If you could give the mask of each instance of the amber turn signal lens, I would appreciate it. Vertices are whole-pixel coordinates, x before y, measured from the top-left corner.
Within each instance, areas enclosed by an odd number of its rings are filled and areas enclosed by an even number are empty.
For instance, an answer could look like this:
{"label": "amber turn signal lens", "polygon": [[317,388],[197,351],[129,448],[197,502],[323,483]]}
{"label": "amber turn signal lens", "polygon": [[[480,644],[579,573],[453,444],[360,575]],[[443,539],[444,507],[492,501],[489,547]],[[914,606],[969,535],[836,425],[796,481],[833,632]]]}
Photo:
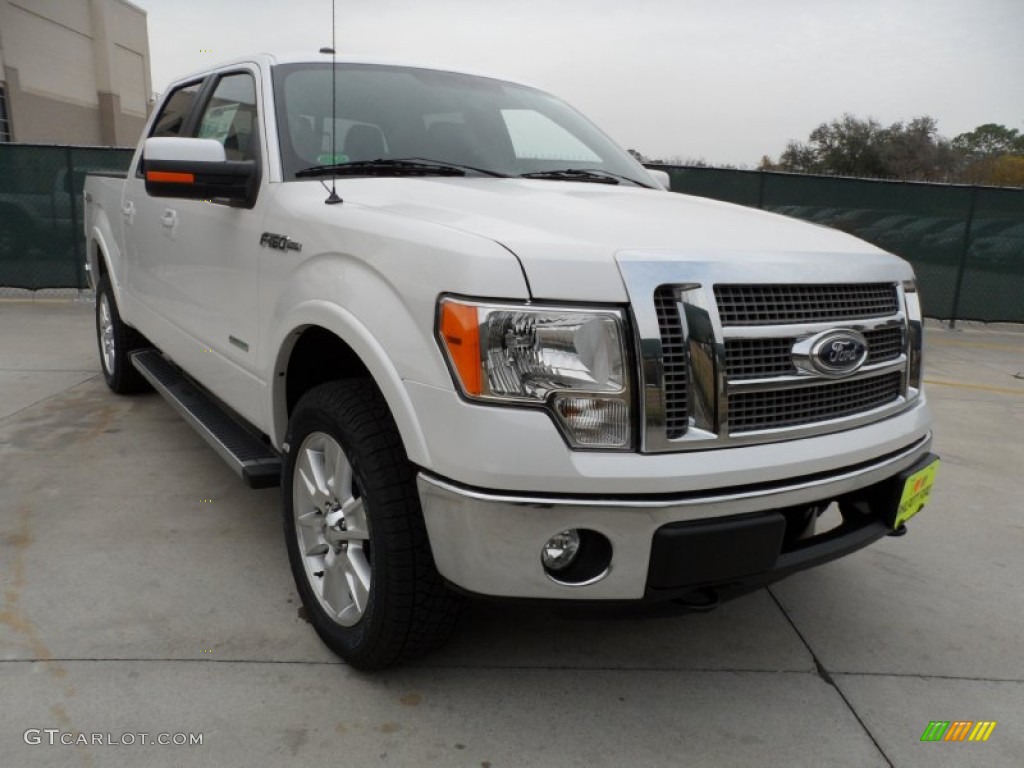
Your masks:
{"label": "amber turn signal lens", "polygon": [[440,333],[466,394],[480,395],[482,391],[482,383],[478,313],[476,307],[459,303],[446,298],[441,305],[441,314]]}
{"label": "amber turn signal lens", "polygon": [[193,184],[195,181],[194,174],[190,173],[180,172],[148,171],[146,174],[147,181],[153,182]]}

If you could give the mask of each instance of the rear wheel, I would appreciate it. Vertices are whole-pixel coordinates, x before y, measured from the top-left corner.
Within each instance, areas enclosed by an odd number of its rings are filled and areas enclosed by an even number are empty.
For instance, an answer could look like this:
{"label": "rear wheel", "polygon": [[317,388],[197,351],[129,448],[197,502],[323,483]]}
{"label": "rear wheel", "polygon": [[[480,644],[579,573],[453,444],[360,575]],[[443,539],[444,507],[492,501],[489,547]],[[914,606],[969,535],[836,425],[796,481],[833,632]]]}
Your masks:
{"label": "rear wheel", "polygon": [[450,635],[457,619],[460,600],[444,585],[435,568],[420,509],[413,465],[408,461],[397,430],[383,397],[371,381],[363,379],[328,383],[315,388],[302,397],[291,416],[286,441],[288,445],[282,479],[285,534],[292,573],[310,621],[324,642],[350,664],[361,669],[378,669],[418,655],[443,642]]}
{"label": "rear wheel", "polygon": [[103,276],[98,283],[96,291],[96,327],[101,366],[105,380],[109,388],[119,394],[127,394],[145,391],[151,388],[148,383],[131,363],[130,356],[132,352],[149,346],[147,340],[134,329],[124,324],[121,320],[114,295],[107,276]]}

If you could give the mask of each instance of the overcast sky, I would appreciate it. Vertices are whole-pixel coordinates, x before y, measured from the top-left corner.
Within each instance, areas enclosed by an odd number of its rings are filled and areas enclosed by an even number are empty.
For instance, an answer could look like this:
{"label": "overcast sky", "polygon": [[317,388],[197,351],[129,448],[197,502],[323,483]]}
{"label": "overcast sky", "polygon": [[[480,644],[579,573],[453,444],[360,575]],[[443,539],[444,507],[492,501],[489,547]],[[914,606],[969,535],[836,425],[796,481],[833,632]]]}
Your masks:
{"label": "overcast sky", "polygon": [[[525,80],[561,96],[589,116],[621,144],[652,156],[677,156],[717,163],[756,165],[763,154],[777,156],[790,138],[804,139],[816,125],[847,112],[889,123],[924,115],[937,117],[941,134],[950,137],[990,121],[1024,130],[1024,0],[338,0],[338,51],[452,66]],[[330,0],[131,0],[148,11],[154,90],[161,93],[172,78],[219,61],[258,51],[315,51],[330,41]]]}

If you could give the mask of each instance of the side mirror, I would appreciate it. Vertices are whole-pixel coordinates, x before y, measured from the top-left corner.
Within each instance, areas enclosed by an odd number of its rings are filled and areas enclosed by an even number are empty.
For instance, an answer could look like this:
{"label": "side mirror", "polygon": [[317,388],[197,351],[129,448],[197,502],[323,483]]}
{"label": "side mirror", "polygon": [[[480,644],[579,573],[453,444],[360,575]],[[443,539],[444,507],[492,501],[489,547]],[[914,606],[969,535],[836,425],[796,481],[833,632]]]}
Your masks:
{"label": "side mirror", "polygon": [[254,205],[258,190],[259,174],[254,161],[227,161],[223,145],[212,139],[160,137],[146,139],[143,149],[142,165],[147,193],[152,196],[224,202],[248,208]]}
{"label": "side mirror", "polygon": [[656,182],[665,190],[671,190],[671,180],[669,175],[666,171],[648,168],[647,169],[648,174],[653,177]]}

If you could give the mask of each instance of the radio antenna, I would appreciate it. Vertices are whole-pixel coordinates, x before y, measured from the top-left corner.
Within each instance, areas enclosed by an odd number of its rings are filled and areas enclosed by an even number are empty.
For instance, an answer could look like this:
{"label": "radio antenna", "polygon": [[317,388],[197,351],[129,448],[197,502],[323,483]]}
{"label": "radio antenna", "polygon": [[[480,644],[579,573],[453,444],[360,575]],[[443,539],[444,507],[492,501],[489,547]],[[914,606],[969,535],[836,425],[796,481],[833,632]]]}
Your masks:
{"label": "radio antenna", "polygon": [[[336,143],[336,129],[337,125],[336,110],[336,29],[335,12],[336,0],[332,0],[332,31],[330,52],[332,57],[331,62],[332,113],[331,134],[331,154],[330,165],[335,166],[337,162]],[[329,205],[338,204],[344,202],[336,193],[336,169],[332,170],[331,187],[329,195],[324,202]],[[320,48],[321,53],[327,52],[324,48]]]}

